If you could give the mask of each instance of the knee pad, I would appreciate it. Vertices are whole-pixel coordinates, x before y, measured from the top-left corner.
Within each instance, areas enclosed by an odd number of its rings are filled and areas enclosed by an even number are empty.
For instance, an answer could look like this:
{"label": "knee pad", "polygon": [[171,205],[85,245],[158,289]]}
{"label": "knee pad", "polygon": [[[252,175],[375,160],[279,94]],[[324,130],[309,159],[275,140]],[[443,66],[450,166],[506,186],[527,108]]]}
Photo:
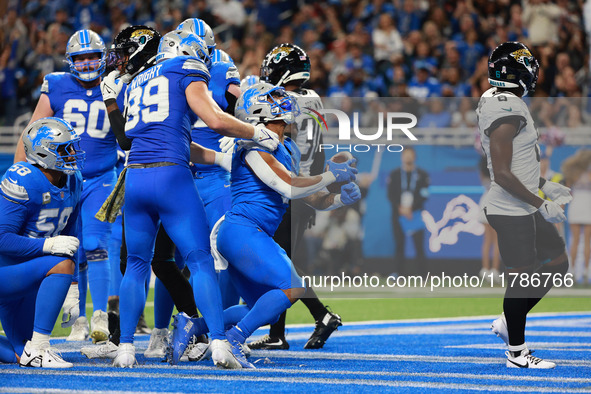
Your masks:
{"label": "knee pad", "polygon": [[106,249],[96,249],[94,250],[86,251],[86,257],[87,261],[91,262],[94,261],[107,260],[108,258],[108,253]]}

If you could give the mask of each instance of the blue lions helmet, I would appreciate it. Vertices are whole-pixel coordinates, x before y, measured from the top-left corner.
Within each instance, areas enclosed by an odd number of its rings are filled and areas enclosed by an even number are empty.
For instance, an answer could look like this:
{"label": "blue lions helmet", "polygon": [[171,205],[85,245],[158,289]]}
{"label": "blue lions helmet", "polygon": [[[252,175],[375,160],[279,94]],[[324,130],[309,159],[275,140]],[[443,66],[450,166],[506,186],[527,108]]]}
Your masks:
{"label": "blue lions helmet", "polygon": [[197,18],[190,18],[187,19],[177,26],[176,30],[181,30],[196,34],[204,40],[209,50],[210,55],[211,55],[216,46],[215,40],[212,28],[205,22],[201,19]]}
{"label": "blue lions helmet", "polygon": [[244,91],[238,99],[235,108],[235,116],[239,119],[253,124],[262,123],[267,123],[271,121],[282,120],[288,124],[293,123],[300,111],[296,101],[292,96],[288,95],[283,87],[275,86],[265,82],[260,82],[251,86]]}
{"label": "blue lions helmet", "polygon": [[36,164],[43,168],[62,171],[66,174],[70,175],[83,168],[85,161],[85,152],[80,149],[80,139],[71,125],[67,122],[61,119],[54,117],[46,117],[38,120],[29,125],[25,130],[22,138],[26,156],[28,162],[32,164]]}
{"label": "blue lions helmet", "polygon": [[[70,67],[71,73],[78,79],[82,81],[93,81],[100,77],[105,68],[107,53],[105,45],[101,37],[96,33],[90,30],[79,30],[72,35],[68,41],[66,51],[66,59]],[[76,57],[82,55],[96,53],[100,55],[99,59],[83,61],[76,66]]]}
{"label": "blue lions helmet", "polygon": [[198,35],[185,31],[179,30],[175,30],[164,35],[160,41],[156,58],[157,63],[165,59],[186,55],[198,58],[204,62],[209,69],[211,66],[211,59],[205,42]]}

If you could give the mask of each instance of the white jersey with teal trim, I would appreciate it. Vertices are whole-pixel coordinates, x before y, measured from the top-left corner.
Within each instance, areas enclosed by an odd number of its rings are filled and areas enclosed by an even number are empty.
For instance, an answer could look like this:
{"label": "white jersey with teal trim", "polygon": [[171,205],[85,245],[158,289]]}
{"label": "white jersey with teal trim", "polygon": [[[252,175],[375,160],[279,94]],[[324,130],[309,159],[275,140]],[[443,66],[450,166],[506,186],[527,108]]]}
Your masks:
{"label": "white jersey with teal trim", "polygon": [[[295,138],[296,144],[301,153],[300,172],[298,173],[302,176],[309,176],[314,157],[319,148],[321,128],[314,118],[307,114],[312,112],[310,109],[317,111],[323,108],[322,102],[316,91],[309,89],[299,89],[295,91],[289,91],[288,94],[295,98],[301,112],[296,118],[297,137]],[[308,140],[308,130],[312,130],[312,138]]]}
{"label": "white jersey with teal trim", "polygon": [[527,215],[537,211],[535,207],[521,200],[497,184],[494,180],[494,173],[490,156],[490,134],[502,124],[507,123],[518,125],[518,131],[513,140],[513,152],[511,164],[511,171],[524,185],[531,192],[537,195],[540,175],[540,152],[537,142],[539,135],[526,103],[520,98],[511,93],[504,91],[497,91],[497,88],[491,88],[482,95],[477,110],[479,128],[482,146],[487,159],[487,166],[491,175],[491,187],[486,199],[485,206],[488,214],[498,215],[519,216]]}

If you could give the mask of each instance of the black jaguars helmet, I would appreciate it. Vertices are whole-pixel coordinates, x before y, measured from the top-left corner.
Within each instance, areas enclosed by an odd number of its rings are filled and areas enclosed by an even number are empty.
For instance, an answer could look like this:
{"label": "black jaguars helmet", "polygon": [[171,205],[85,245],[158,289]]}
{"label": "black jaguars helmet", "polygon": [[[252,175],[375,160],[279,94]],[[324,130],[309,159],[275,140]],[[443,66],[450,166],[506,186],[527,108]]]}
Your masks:
{"label": "black jaguars helmet", "polygon": [[126,28],[117,35],[111,48],[108,53],[107,62],[107,72],[118,68],[122,73],[127,73],[133,75],[150,66],[157,53],[159,44],[162,35],[152,28],[144,25],[135,25]]}
{"label": "black jaguars helmet", "polygon": [[488,68],[489,82],[493,87],[508,88],[516,88],[521,87],[524,91],[523,95],[532,94],[535,89],[538,76],[539,64],[527,46],[520,42],[506,42],[495,48],[489,58]]}
{"label": "black jaguars helmet", "polygon": [[305,51],[298,46],[289,43],[279,45],[274,48],[266,55],[261,67],[260,74],[260,79],[271,84],[283,86],[288,82],[297,81],[302,84],[310,78],[310,61],[308,56]]}

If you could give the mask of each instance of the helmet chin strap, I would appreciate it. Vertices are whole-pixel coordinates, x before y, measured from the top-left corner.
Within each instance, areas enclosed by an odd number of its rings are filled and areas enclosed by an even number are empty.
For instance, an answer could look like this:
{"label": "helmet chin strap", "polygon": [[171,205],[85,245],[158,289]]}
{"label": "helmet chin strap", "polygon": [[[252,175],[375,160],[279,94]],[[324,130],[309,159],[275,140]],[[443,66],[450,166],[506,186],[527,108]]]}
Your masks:
{"label": "helmet chin strap", "polygon": [[526,96],[528,93],[529,92],[526,86],[523,81],[519,80],[519,84],[520,84],[524,91],[523,96]]}

